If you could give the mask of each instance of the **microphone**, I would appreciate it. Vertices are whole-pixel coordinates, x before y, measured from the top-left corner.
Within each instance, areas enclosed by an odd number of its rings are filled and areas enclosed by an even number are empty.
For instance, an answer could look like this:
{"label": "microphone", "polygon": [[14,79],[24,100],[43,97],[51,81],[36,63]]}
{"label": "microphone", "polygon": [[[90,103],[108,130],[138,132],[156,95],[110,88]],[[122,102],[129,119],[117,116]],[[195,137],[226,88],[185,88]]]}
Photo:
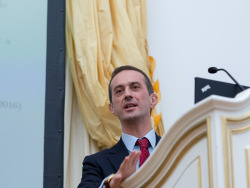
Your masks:
{"label": "microphone", "polygon": [[236,84],[243,92],[244,90],[244,89],[231,75],[224,69],[218,69],[215,67],[210,67],[208,70],[208,72],[212,74],[216,73],[216,72],[221,70],[227,73],[228,75]]}

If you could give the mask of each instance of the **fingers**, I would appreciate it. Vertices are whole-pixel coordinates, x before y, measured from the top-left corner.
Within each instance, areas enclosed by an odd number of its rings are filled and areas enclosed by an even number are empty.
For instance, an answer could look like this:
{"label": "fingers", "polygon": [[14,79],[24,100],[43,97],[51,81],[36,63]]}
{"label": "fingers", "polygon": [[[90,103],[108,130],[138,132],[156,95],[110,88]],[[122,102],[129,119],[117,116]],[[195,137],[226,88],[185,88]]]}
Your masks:
{"label": "fingers", "polygon": [[141,154],[141,151],[138,151],[135,156],[133,161],[133,165],[134,163],[136,165],[138,161]]}
{"label": "fingers", "polygon": [[127,163],[128,167],[135,166],[136,168],[136,165],[141,154],[141,151],[140,150],[137,152],[133,150],[128,157],[128,162]]}
{"label": "fingers", "polygon": [[128,161],[128,165],[129,167],[133,165],[134,163],[134,159],[136,156],[136,152],[133,150],[128,157],[129,157]]}
{"label": "fingers", "polygon": [[127,158],[126,156],[124,160],[121,164],[119,170],[121,172],[123,172],[126,168],[129,162],[129,158],[127,155]]}

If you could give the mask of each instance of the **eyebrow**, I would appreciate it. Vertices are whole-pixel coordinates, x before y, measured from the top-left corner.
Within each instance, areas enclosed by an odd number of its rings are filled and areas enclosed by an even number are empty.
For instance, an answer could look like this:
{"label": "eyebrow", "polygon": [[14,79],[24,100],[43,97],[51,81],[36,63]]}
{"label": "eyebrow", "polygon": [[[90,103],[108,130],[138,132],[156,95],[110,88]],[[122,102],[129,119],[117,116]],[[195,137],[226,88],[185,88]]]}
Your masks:
{"label": "eyebrow", "polygon": [[[136,84],[141,85],[141,83],[137,81],[133,81],[135,82],[130,82],[129,85],[133,85]],[[124,86],[120,84],[120,85],[115,86],[113,90],[114,92],[117,88],[122,87]]]}

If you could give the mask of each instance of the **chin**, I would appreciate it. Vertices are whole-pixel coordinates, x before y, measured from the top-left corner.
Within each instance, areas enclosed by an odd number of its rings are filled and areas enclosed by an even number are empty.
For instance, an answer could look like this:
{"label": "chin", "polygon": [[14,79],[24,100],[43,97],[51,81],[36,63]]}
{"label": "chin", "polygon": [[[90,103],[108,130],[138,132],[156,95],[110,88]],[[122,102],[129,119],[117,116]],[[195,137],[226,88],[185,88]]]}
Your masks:
{"label": "chin", "polygon": [[125,121],[133,121],[140,118],[138,117],[140,116],[132,115],[131,116],[127,116],[122,119]]}

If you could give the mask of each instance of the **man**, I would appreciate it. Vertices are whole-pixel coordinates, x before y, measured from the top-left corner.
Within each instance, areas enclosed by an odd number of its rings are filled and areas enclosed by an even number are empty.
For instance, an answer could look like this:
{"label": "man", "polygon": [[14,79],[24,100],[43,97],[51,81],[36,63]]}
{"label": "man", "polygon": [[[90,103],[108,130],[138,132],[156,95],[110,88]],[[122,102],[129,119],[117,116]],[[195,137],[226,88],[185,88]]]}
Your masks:
{"label": "man", "polygon": [[146,74],[141,70],[131,66],[123,66],[114,70],[109,86],[109,97],[110,101],[109,108],[110,112],[119,118],[122,128],[122,136],[119,142],[113,147],[89,156],[86,156],[83,162],[82,178],[78,188],[89,187],[95,187],[104,186],[113,188],[120,187],[121,182],[134,173],[143,163],[153,151],[160,138],[154,131],[151,124],[151,110],[157,103],[157,96],[154,92],[150,81]]}

